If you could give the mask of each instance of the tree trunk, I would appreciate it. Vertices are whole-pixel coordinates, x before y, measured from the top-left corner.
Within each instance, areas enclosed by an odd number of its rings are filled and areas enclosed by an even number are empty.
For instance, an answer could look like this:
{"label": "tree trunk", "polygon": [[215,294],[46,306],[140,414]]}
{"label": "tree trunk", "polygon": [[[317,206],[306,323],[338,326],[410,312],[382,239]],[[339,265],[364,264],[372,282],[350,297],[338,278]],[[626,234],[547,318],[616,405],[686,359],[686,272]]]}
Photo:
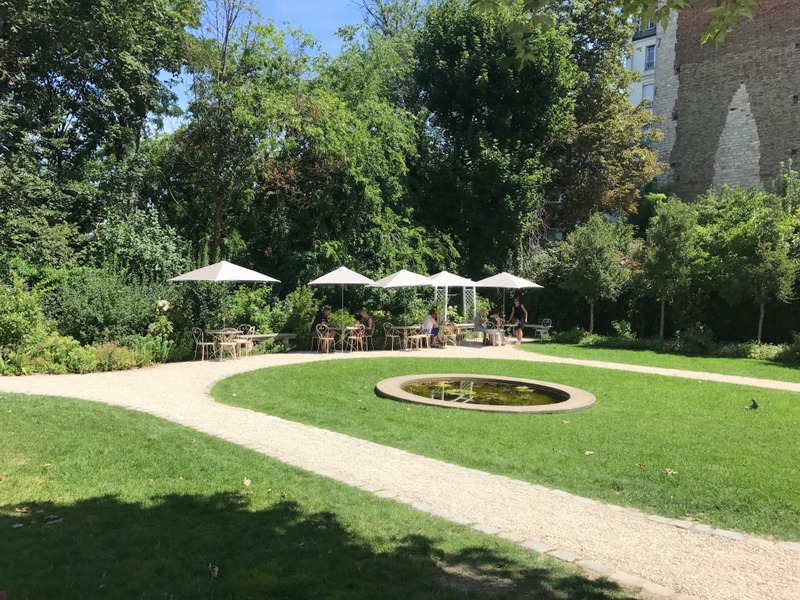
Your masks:
{"label": "tree trunk", "polygon": [[760,314],[758,326],[757,341],[760,345],[762,337],[763,325],[765,310],[765,302],[762,301],[760,304]]}
{"label": "tree trunk", "polygon": [[663,339],[664,338],[665,318],[665,299],[661,297],[660,312],[660,320],[659,337]]}
{"label": "tree trunk", "polygon": [[590,308],[590,317],[589,332],[591,333],[593,332],[594,322],[594,302],[589,302]]}

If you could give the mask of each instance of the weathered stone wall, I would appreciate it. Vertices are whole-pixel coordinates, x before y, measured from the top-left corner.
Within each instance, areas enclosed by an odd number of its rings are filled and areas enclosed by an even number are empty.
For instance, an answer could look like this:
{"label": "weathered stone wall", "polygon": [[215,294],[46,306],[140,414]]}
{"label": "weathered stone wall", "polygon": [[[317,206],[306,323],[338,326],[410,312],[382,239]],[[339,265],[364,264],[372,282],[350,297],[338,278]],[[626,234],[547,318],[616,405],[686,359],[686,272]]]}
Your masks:
{"label": "weathered stone wall", "polygon": [[[676,137],[676,128],[675,109],[678,97],[679,79],[675,66],[677,35],[677,14],[673,11],[668,25],[665,30],[658,26],[656,47],[655,86],[653,105],[653,113],[661,117],[662,121],[658,126],[664,134],[663,140],[654,143],[654,148],[658,153],[660,161],[669,164]],[[673,169],[669,168],[658,180],[662,183],[673,183]]]}
{"label": "weathered stone wall", "polygon": [[[699,43],[707,22],[706,10],[714,0],[696,0],[694,10],[683,11],[678,18],[676,28],[668,28],[662,35],[657,58],[655,112],[664,117],[665,140],[660,144],[661,160],[670,164],[677,195],[689,202],[712,186],[766,184],[778,171],[781,162],[795,157],[800,141],[800,0],[761,0],[752,21],[745,22],[733,31],[726,42],[715,49]],[[673,64],[669,66],[669,55],[670,35],[675,35]],[[669,111],[670,101],[674,98],[674,107]],[[673,87],[677,77],[677,93]]]}

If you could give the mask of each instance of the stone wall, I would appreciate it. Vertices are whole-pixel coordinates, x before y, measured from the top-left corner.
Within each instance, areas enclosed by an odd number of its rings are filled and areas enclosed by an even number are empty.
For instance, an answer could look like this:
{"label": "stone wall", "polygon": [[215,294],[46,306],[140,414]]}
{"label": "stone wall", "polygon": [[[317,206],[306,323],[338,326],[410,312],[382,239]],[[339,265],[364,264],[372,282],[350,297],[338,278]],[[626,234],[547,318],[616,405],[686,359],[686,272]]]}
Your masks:
{"label": "stone wall", "polygon": [[659,36],[654,111],[663,118],[664,141],[659,144],[660,159],[669,164],[676,193],[689,202],[712,186],[731,185],[766,185],[778,173],[780,162],[796,157],[800,139],[800,0],[761,0],[752,21],[747,21],[732,32],[725,43],[715,49],[699,43],[707,22],[706,10],[714,0],[696,0],[694,9],[681,12],[677,20],[677,27],[670,27]]}

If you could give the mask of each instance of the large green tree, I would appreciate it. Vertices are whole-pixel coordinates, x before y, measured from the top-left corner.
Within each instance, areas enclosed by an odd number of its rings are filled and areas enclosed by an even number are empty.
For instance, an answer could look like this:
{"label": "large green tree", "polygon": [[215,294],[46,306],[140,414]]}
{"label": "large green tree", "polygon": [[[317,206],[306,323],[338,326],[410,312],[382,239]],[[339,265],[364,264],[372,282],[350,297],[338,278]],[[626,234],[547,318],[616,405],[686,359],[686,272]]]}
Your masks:
{"label": "large green tree", "polygon": [[589,332],[594,330],[594,310],[596,303],[602,300],[613,301],[617,299],[630,275],[626,262],[626,255],[632,234],[630,227],[620,223],[612,223],[606,216],[594,215],[585,223],[577,227],[559,248],[560,270],[560,285],[564,289],[575,293],[586,300],[589,305]]}
{"label": "large green tree", "polygon": [[[470,0],[471,5],[484,11],[496,11],[505,6],[517,7],[519,19],[510,30],[515,36],[519,58],[523,61],[527,60],[524,39],[538,28],[551,22],[549,12],[553,0]],[[716,0],[707,7],[708,23],[701,42],[710,42],[714,45],[724,42],[731,30],[745,20],[752,18],[754,10],[759,5],[759,0]],[[672,11],[682,11],[694,8],[692,0],[617,0],[617,4],[625,17],[633,19],[637,18],[643,21],[657,21],[665,27]]]}
{"label": "large green tree", "polygon": [[661,134],[657,129],[652,129],[653,114],[642,106],[631,106],[626,92],[636,76],[625,68],[625,59],[630,51],[632,26],[616,6],[616,0],[573,0],[558,5],[555,13],[558,20],[570,29],[572,41],[571,58],[578,70],[575,98],[574,120],[570,128],[554,139],[545,153],[544,163],[553,170],[551,181],[545,186],[546,218],[551,226],[566,230],[596,212],[623,215],[635,211],[640,188],[661,171],[656,154],[649,146],[653,138]]}
{"label": "large green tree", "polygon": [[515,268],[521,259],[523,241],[541,197],[541,188],[548,176],[548,169],[541,164],[541,152],[556,136],[569,129],[572,117],[575,71],[569,56],[570,38],[563,26],[537,32],[526,41],[531,59],[527,69],[518,72],[506,58],[513,50],[513,41],[506,28],[513,17],[508,10],[489,15],[476,13],[459,0],[448,0],[431,7],[416,41],[415,80],[428,113],[420,155],[421,166],[417,178],[418,206],[429,225],[451,233],[462,255],[462,269],[475,276],[497,268]]}
{"label": "large green tree", "polygon": [[649,293],[660,301],[660,315],[659,336],[663,338],[664,334],[666,302],[671,301],[688,288],[691,282],[698,234],[696,212],[694,206],[673,198],[657,206],[648,228],[645,249],[644,271]]}
{"label": "large green tree", "polygon": [[766,304],[771,301],[788,302],[793,296],[794,287],[800,264],[797,259],[797,240],[800,222],[785,198],[754,189],[730,188],[726,186],[717,194],[710,192],[699,199],[698,208],[705,273],[710,283],[728,303],[733,304],[749,299],[759,306],[756,340],[761,341]]}

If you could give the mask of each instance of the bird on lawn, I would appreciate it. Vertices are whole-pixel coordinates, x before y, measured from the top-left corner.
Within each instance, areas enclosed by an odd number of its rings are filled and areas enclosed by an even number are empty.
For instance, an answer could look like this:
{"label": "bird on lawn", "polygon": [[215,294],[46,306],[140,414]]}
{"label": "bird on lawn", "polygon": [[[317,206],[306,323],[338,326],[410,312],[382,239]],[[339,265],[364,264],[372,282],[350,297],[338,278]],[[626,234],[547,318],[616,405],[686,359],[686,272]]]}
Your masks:
{"label": "bird on lawn", "polygon": [[219,567],[216,565],[212,565],[210,562],[208,566],[211,577],[212,578],[217,578],[219,571]]}
{"label": "bird on lawn", "polygon": [[755,399],[751,399],[751,404],[749,408],[749,409],[754,410],[758,408],[759,408],[759,404]]}

